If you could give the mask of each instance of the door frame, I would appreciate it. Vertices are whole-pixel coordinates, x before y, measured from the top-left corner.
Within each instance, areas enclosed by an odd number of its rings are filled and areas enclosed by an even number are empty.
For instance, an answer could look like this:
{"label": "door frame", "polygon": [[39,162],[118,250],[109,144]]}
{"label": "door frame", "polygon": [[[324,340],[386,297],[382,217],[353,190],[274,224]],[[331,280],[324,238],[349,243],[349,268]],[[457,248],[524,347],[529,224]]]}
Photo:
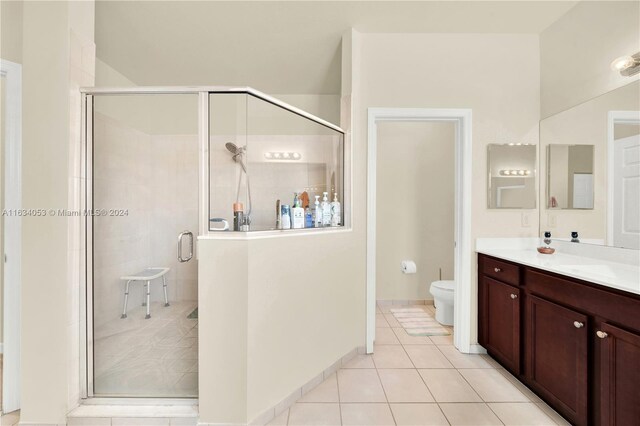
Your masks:
{"label": "door frame", "polygon": [[457,283],[454,301],[454,344],[462,353],[474,353],[482,350],[476,345],[471,344],[471,330],[474,322],[471,317],[472,297],[471,285],[472,279],[471,209],[472,193],[472,109],[378,108],[368,108],[368,128],[367,147],[368,151],[367,170],[367,261],[366,284],[366,353],[373,353],[373,344],[375,336],[376,289],[376,211],[377,147],[377,124],[381,122],[451,122],[455,124],[455,245],[454,276]]}
{"label": "door frame", "polygon": [[[20,408],[20,378],[21,374],[20,359],[20,344],[21,242],[21,232],[22,222],[20,216],[3,216],[4,228],[4,253],[11,262],[4,265],[3,274],[4,289],[3,294],[3,343],[0,347],[3,353],[2,404],[2,412],[11,412]],[[6,80],[6,119],[4,156],[4,210],[17,210],[21,209],[22,135],[22,68],[20,64],[0,59],[0,73]]]}
{"label": "door frame", "polygon": [[640,124],[640,111],[609,111],[607,118],[607,196],[606,219],[607,225],[606,232],[607,232],[605,241],[607,245],[613,245],[614,219],[614,209],[613,205],[614,199],[614,154],[615,132],[615,124]]}

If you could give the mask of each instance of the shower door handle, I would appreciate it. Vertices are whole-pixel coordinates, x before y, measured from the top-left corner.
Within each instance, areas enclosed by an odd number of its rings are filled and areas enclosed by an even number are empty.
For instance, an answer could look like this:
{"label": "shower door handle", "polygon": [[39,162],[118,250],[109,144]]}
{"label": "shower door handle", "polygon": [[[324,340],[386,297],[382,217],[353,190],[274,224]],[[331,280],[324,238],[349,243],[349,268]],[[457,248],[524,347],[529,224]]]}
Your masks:
{"label": "shower door handle", "polygon": [[[178,238],[177,247],[177,255],[178,261],[182,263],[187,262],[193,257],[193,233],[189,231],[184,231],[179,234]],[[185,235],[189,236],[189,252],[188,257],[184,258],[182,254],[182,246],[183,248],[182,240]]]}

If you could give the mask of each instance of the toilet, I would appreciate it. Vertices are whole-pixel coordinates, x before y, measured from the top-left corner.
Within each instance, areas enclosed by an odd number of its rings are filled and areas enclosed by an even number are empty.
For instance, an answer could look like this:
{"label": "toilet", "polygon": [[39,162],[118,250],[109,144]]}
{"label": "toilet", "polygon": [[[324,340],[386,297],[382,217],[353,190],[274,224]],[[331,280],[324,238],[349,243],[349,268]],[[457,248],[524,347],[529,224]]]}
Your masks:
{"label": "toilet", "polygon": [[436,311],[436,320],[443,325],[452,326],[454,318],[454,280],[441,280],[432,282],[429,290],[434,299],[434,304]]}

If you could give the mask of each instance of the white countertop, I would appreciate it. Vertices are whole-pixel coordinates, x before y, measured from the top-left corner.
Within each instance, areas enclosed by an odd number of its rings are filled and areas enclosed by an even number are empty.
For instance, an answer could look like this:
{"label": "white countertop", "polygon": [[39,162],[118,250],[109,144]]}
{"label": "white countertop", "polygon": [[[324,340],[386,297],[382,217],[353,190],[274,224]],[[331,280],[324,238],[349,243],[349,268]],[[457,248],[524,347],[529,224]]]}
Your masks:
{"label": "white countertop", "polygon": [[485,244],[477,244],[476,251],[487,255],[570,277],[612,288],[640,295],[640,266],[626,263],[621,263],[603,259],[564,253],[559,248],[553,255],[539,254],[536,249],[527,244],[508,248],[501,248],[497,245]]}

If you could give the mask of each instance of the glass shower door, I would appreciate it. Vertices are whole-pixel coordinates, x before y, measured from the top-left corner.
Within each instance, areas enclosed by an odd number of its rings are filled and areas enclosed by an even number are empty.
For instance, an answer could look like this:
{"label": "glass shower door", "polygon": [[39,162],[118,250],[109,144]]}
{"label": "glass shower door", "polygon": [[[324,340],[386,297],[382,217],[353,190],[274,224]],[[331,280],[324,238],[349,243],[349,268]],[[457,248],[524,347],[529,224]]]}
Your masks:
{"label": "glass shower door", "polygon": [[93,352],[93,370],[89,380],[94,396],[135,397],[198,397],[197,264],[193,251],[198,229],[199,147],[198,138],[198,94],[161,94],[93,95],[92,122],[93,135],[91,167],[92,189],[91,248],[92,268],[89,272],[89,283],[92,292]]}

